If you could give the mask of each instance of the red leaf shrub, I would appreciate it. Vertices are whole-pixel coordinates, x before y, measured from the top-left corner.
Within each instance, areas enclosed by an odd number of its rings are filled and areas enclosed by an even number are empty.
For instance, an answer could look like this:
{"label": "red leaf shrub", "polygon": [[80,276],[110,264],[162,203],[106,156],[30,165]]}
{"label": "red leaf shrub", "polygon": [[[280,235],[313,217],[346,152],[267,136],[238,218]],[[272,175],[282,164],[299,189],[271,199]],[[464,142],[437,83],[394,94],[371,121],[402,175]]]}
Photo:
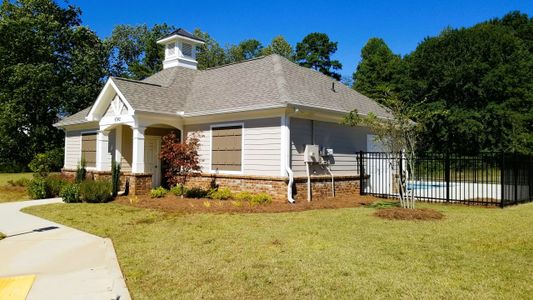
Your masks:
{"label": "red leaf shrub", "polygon": [[160,157],[165,164],[163,175],[170,186],[174,186],[178,184],[185,184],[187,180],[188,176],[194,176],[200,169],[198,151],[199,143],[199,139],[196,134],[190,135],[185,142],[181,143],[179,139],[174,132],[172,132],[163,137],[162,142]]}

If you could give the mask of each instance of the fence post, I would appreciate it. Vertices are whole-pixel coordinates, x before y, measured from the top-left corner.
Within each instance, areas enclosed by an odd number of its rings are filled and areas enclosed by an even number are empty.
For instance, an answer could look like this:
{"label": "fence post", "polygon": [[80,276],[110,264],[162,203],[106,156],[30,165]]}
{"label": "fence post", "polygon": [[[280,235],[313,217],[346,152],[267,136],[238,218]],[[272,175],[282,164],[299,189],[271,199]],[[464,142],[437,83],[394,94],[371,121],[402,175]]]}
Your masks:
{"label": "fence post", "polygon": [[360,195],[364,195],[365,194],[364,189],[364,172],[363,155],[363,151],[361,150],[359,154],[359,169],[360,191]]}
{"label": "fence post", "polygon": [[504,200],[505,190],[505,179],[504,181],[505,173],[505,155],[503,152],[501,153],[500,176],[501,192],[500,203],[500,207],[503,208],[504,208],[505,204],[504,205],[505,198]]}
{"label": "fence post", "polygon": [[445,173],[446,191],[446,201],[449,202],[450,200],[450,168],[450,155],[449,151],[446,152],[445,163]]}

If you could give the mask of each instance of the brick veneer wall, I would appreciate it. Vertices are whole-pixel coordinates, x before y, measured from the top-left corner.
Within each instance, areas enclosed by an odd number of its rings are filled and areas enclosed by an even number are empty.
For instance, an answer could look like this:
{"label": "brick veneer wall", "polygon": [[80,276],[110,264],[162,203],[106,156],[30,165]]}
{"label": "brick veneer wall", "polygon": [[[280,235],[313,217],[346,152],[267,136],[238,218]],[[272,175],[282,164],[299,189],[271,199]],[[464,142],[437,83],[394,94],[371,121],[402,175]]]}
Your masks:
{"label": "brick veneer wall", "polygon": [[[287,190],[288,178],[284,177],[247,176],[239,175],[223,175],[203,174],[198,176],[189,177],[186,185],[188,188],[193,187],[201,187],[207,190],[214,183],[220,187],[227,187],[233,192],[240,192],[245,191],[253,193],[265,192],[271,195],[275,201],[287,201]],[[359,176],[335,176],[335,191],[336,195],[359,195]],[[332,197],[331,177],[327,176],[313,176],[311,185],[312,189],[312,197]],[[296,177],[293,190],[293,197],[297,200],[307,200],[307,177]]]}
{"label": "brick veneer wall", "polygon": [[[130,195],[142,195],[149,194],[152,186],[152,175],[147,173],[143,174],[121,173],[120,180],[120,190],[124,190],[127,182],[128,182],[129,191],[128,191]],[[98,179],[105,179],[112,180],[111,172],[105,171],[92,171],[88,170],[87,173],[86,178],[95,180]],[[76,175],[76,170],[64,169],[62,171],[62,175],[68,178],[74,179]]]}

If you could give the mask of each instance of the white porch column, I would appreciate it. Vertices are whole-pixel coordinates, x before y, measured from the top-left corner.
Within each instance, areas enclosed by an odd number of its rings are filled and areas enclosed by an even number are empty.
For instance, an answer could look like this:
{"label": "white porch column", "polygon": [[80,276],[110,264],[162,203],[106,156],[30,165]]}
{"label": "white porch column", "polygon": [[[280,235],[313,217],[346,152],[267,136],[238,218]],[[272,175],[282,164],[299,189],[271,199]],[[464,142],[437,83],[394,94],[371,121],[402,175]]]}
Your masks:
{"label": "white porch column", "polygon": [[122,125],[120,125],[115,128],[115,161],[119,163],[120,164],[122,160]]}
{"label": "white porch column", "polygon": [[145,149],[144,136],[144,132],[146,128],[138,126],[133,128],[133,152],[132,173],[145,173],[144,151]]}
{"label": "white porch column", "polygon": [[108,146],[108,138],[109,132],[104,130],[98,130],[97,132],[96,147],[96,169],[99,171],[106,171],[108,167],[111,167],[108,163],[109,159]]}

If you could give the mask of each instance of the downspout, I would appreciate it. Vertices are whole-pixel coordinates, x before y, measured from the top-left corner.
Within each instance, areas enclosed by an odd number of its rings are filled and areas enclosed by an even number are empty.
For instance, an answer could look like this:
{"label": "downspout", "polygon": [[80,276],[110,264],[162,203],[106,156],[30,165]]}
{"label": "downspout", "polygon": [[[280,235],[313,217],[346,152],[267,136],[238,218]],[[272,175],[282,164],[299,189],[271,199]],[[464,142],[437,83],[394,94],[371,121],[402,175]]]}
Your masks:
{"label": "downspout", "polygon": [[289,179],[287,189],[287,199],[289,203],[293,204],[296,202],[293,196],[293,189],[292,189],[294,182],[294,174],[291,168],[290,163],[291,150],[290,143],[290,121],[289,116],[285,115],[281,117],[282,124],[282,144],[283,142],[282,153],[283,157],[282,160],[284,164],[284,172],[288,175]]}

